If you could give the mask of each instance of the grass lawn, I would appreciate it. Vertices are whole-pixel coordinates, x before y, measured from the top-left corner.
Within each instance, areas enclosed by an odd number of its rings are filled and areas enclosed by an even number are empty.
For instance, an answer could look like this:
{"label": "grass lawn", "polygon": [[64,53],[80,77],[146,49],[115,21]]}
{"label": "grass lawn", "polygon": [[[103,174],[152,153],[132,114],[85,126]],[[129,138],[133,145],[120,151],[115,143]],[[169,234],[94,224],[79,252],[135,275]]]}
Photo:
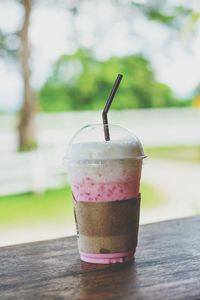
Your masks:
{"label": "grass lawn", "polygon": [[183,145],[181,146],[170,146],[150,147],[145,148],[145,154],[149,156],[149,158],[155,158],[164,159],[177,160],[195,162],[200,162],[200,145]]}
{"label": "grass lawn", "polygon": [[162,204],[166,199],[165,200],[165,195],[159,190],[155,187],[147,183],[144,183],[144,181],[141,185],[141,207],[142,209],[146,209],[156,207]]}
{"label": "grass lawn", "polygon": [[71,192],[69,186],[59,189],[51,189],[42,194],[28,193],[21,194],[9,196],[0,197],[0,227],[9,225],[13,224],[14,225],[36,223],[49,221],[53,221],[62,222],[63,218],[73,218],[73,211],[71,197]]}
{"label": "grass lawn", "polygon": [[[0,197],[0,228],[29,224],[36,224],[44,222],[53,222],[51,221],[62,222],[67,219],[69,221],[73,219],[73,210],[71,198],[71,192],[69,186],[59,189],[49,190],[42,194],[37,194],[29,193],[10,196],[6,196]],[[164,201],[164,196],[155,188],[149,184],[143,183],[141,188],[142,198],[142,208],[148,208],[156,206],[160,204]]]}

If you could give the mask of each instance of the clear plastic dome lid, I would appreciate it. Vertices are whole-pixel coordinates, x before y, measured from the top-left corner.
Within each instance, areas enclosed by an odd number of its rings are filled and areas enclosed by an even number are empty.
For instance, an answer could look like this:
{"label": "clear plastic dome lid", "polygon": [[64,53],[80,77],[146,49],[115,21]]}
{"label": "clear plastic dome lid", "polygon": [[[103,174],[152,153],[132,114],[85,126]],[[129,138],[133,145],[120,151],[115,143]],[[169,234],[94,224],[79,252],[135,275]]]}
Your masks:
{"label": "clear plastic dome lid", "polygon": [[142,145],[139,139],[135,135],[125,128],[119,125],[109,124],[110,141],[105,141],[104,132],[104,128],[103,124],[92,124],[84,127],[79,130],[73,137],[69,144],[65,158],[67,160],[73,161],[92,160],[124,159],[135,159],[140,160],[146,157],[144,153]]}

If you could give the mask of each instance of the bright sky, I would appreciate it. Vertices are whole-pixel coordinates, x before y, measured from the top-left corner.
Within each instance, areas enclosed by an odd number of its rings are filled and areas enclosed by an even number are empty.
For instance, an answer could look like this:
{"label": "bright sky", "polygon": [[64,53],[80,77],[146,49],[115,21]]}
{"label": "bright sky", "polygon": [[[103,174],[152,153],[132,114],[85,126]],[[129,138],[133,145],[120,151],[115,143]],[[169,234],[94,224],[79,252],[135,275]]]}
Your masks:
{"label": "bright sky", "polygon": [[[104,59],[114,55],[120,55],[133,54],[142,52],[151,59],[158,80],[167,83],[179,97],[187,97],[194,89],[200,81],[200,42],[199,35],[194,38],[190,48],[186,51],[188,42],[187,38],[180,36],[175,36],[170,40],[170,31],[164,27],[154,22],[147,21],[143,16],[136,16],[133,23],[132,15],[128,20],[129,24],[126,17],[130,15],[126,10],[126,5],[123,10],[116,9],[111,2],[106,0],[93,2],[85,0],[80,3],[81,16],[78,16],[74,30],[71,25],[72,20],[68,12],[58,8],[39,5],[33,12],[30,33],[30,38],[33,49],[32,70],[32,79],[33,85],[37,88],[41,86],[50,73],[52,63],[63,53],[73,53],[77,47],[77,43],[83,46],[93,47],[96,55],[100,59]],[[15,67],[0,61],[0,110],[17,110],[20,106],[21,100],[22,82],[19,74]],[[22,11],[20,6],[14,1],[2,1],[0,4],[0,28],[7,32],[11,32],[20,25],[22,15]],[[196,29],[200,34],[200,27]]]}

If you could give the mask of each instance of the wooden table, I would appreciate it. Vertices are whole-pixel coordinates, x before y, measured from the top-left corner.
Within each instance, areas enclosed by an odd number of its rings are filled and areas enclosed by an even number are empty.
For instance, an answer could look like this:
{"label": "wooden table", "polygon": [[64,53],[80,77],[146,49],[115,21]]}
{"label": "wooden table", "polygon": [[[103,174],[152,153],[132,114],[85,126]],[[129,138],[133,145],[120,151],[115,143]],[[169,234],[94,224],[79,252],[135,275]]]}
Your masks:
{"label": "wooden table", "polygon": [[75,237],[70,237],[59,239],[25,244],[0,248],[0,299],[35,299],[85,299],[89,300],[102,299],[106,300],[109,299],[150,299],[154,300],[159,299],[200,299],[200,217],[188,218],[145,225],[140,227],[139,240],[135,262],[123,264],[111,265],[96,265],[80,262]]}

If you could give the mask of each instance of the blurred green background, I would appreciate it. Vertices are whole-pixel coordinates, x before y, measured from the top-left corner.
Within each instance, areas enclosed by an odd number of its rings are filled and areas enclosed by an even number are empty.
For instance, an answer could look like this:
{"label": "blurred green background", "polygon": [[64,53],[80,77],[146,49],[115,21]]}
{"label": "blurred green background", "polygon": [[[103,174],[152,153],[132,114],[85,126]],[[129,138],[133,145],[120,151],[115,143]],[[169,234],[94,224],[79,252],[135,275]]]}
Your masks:
{"label": "blurred green background", "polygon": [[[113,57],[103,62],[95,59],[90,52],[80,48],[75,54],[69,56],[65,55],[61,56],[54,66],[52,74],[42,88],[39,94],[39,98],[40,108],[47,112],[73,110],[98,110],[105,106],[105,101],[113,84],[113,74],[118,74],[119,70],[124,75],[125,79],[123,84],[120,88],[112,107],[114,109],[148,108],[155,107],[191,106],[191,99],[183,101],[178,100],[173,94],[169,86],[156,80],[154,72],[150,62],[141,55],[136,55],[121,57]],[[71,76],[70,80],[66,80],[66,74],[70,68],[76,69],[78,65],[80,69]]]}
{"label": "blurred green background", "polygon": [[124,77],[109,114],[110,122],[119,123],[137,134],[141,140],[148,158],[144,162],[141,190],[142,196],[141,223],[145,223],[197,214],[200,210],[199,202],[200,194],[198,187],[200,152],[200,81],[199,55],[200,39],[200,6],[191,2],[144,0],[130,1],[114,0],[92,1],[51,1],[9,0],[0,2],[0,74],[2,83],[0,89],[0,246],[17,243],[57,237],[75,233],[72,204],[66,169],[62,162],[69,141],[79,128],[89,123],[101,122],[101,112],[117,74],[122,73]]}

